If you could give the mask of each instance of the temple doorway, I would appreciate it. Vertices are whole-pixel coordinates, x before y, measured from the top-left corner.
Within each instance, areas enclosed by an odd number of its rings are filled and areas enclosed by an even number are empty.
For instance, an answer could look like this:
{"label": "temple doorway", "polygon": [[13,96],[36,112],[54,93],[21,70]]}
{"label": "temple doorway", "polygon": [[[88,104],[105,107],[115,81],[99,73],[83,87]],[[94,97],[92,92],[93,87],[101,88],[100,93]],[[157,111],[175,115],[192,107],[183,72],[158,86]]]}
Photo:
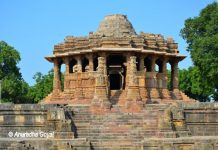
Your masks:
{"label": "temple doorway", "polygon": [[126,60],[124,56],[120,55],[117,55],[116,54],[108,56],[107,63],[108,72],[109,82],[110,82],[109,85],[109,89],[112,90],[121,90],[125,89],[125,84],[126,68]]}
{"label": "temple doorway", "polygon": [[121,90],[122,88],[122,78],[120,74],[110,74],[109,78],[110,76],[110,90]]}

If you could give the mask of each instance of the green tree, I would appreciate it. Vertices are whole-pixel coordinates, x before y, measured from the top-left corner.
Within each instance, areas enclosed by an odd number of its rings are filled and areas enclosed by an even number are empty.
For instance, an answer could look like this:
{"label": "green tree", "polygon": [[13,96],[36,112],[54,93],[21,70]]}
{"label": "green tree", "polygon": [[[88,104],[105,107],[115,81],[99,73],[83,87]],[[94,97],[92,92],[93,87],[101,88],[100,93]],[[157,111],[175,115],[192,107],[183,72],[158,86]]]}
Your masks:
{"label": "green tree", "polygon": [[210,4],[200,12],[199,16],[192,18],[187,19],[185,22],[185,27],[181,30],[181,34],[183,38],[187,41],[188,45],[187,49],[190,53],[194,64],[198,69],[199,71],[197,72],[201,78],[201,84],[206,85],[204,86],[209,85],[209,87],[207,88],[213,87],[213,95],[215,99],[216,100],[217,100],[218,78],[218,2],[213,2],[215,3]]}
{"label": "green tree", "polygon": [[17,67],[17,63],[21,60],[19,52],[12,47],[7,44],[6,42],[2,41],[0,41],[0,79],[2,79],[11,75],[13,76],[13,75],[17,77],[15,78],[21,79],[21,75],[19,71],[19,68]]}
{"label": "green tree", "polygon": [[184,93],[190,97],[203,102],[209,101],[209,97],[213,92],[213,87],[205,82],[204,83],[204,79],[200,76],[200,72],[198,68],[196,67],[188,67],[190,68],[186,69],[179,70],[179,87]]}
{"label": "green tree", "polygon": [[25,103],[31,102],[31,100],[27,95],[28,89],[29,87],[27,83],[22,79],[22,74],[21,76],[20,70],[17,66],[17,65],[21,59],[20,56],[19,52],[15,49],[7,44],[6,42],[2,41],[0,41],[0,80],[2,80],[2,100],[5,102],[22,103],[26,102]]}
{"label": "green tree", "polygon": [[[53,81],[54,73],[53,69],[49,71],[48,74],[43,75],[42,73],[38,72],[34,75],[33,79],[34,79],[36,83],[31,87],[30,88],[30,89],[28,93],[29,98],[30,97],[32,97],[30,98],[34,100],[34,103],[37,103],[44,98],[49,94],[52,92],[53,88]],[[64,83],[64,76],[62,72],[61,74],[62,89],[63,91]]]}
{"label": "green tree", "polygon": [[49,74],[43,75],[42,73],[38,72],[34,75],[33,79],[35,79],[35,83],[36,82],[34,86],[30,87],[29,93],[28,94],[34,101],[36,103],[43,99],[44,98],[50,93],[51,93],[51,92],[53,88],[53,77],[54,75],[53,70],[51,70],[47,73]]}

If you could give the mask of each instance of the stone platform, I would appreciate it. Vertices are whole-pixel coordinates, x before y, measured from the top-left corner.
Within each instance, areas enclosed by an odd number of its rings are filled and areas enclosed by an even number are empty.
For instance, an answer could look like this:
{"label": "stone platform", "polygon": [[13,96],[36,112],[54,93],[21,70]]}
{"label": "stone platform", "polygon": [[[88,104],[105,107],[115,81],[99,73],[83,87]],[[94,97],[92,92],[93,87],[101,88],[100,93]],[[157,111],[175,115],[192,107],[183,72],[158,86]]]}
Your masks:
{"label": "stone platform", "polygon": [[[78,149],[84,150],[88,149],[97,150],[137,150],[141,149],[148,150],[214,150],[218,149],[218,103],[200,103],[196,102],[188,103],[177,101],[171,104],[148,104],[144,105],[142,110],[138,112],[129,112],[123,111],[123,108],[117,105],[113,105],[111,109],[103,113],[98,113],[91,111],[91,107],[88,105],[51,105],[29,104],[20,105],[8,104],[0,104],[0,150],[25,150],[30,149],[37,150],[63,150]],[[54,132],[54,136],[47,138],[23,138],[9,137],[9,132],[36,132],[40,130],[44,132]]]}

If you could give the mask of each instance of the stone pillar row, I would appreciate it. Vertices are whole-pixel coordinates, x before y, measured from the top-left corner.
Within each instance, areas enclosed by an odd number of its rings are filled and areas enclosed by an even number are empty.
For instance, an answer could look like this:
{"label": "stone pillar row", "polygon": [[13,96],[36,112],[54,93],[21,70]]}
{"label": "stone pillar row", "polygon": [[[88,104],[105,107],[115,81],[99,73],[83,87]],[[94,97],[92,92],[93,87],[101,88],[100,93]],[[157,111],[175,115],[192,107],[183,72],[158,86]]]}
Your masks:
{"label": "stone pillar row", "polygon": [[[148,91],[152,99],[158,99],[162,98],[167,99],[171,99],[171,96],[167,86],[168,77],[167,72],[167,63],[169,60],[169,58],[166,58],[166,57],[162,59],[162,73],[157,78],[158,73],[155,71],[155,67],[156,61],[158,58],[158,56],[155,56],[155,55],[151,57],[151,72],[149,72],[150,78],[148,82],[149,82],[150,87],[148,87]],[[172,62],[171,60],[171,65],[172,69],[171,74],[171,86],[176,100],[177,99],[182,99],[181,94],[178,87],[178,60],[173,60]],[[143,55],[139,57],[139,71],[143,71],[145,70],[144,65],[144,59],[146,56],[147,55]],[[129,69],[130,71],[130,65],[131,64],[127,63],[127,74],[126,81],[130,82],[129,81],[130,75]],[[143,88],[143,83],[147,82],[146,81],[139,78],[140,82],[139,87],[142,88]],[[126,57],[127,57],[127,62],[129,62],[132,60],[128,59],[130,57],[127,53]],[[144,93],[144,95],[148,96],[147,93]],[[159,87],[158,86],[159,84],[163,86]],[[161,91],[161,96],[160,94]]]}
{"label": "stone pillar row", "polygon": [[[61,82],[61,69],[60,71],[61,64],[61,60],[60,58],[56,58],[53,60],[54,66],[54,70],[53,87],[53,94],[58,93],[62,91]],[[64,63],[66,68],[65,67],[66,72],[65,70],[65,75],[69,75],[70,65],[70,59],[69,57],[65,57],[63,60]],[[82,72],[82,62],[81,57],[77,56],[78,57],[75,57],[78,67],[77,65],[78,72]],[[90,55],[88,55],[89,65],[89,71],[94,71],[93,57],[90,53]],[[64,82],[65,86],[66,88],[66,82]]]}
{"label": "stone pillar row", "polygon": [[[64,60],[65,68],[66,66],[65,71],[65,75],[68,75],[69,74],[70,66],[70,58],[68,57],[66,57],[62,60]],[[82,72],[82,60],[80,56],[76,56],[75,58],[77,62],[77,68],[78,72]],[[91,53],[89,56],[88,54],[89,67],[89,71],[94,71],[94,68],[93,57]]]}
{"label": "stone pillar row", "polygon": [[[126,87],[130,87],[134,85],[131,84],[138,82],[135,78],[136,76],[137,69],[136,68],[136,58],[135,56],[131,56],[130,53],[126,53],[127,62],[127,66],[126,83]],[[161,97],[160,96],[157,85],[157,74],[155,71],[155,67],[156,61],[158,57],[154,55],[151,60],[151,64],[150,81],[147,81],[151,83],[150,84],[149,90],[150,96],[151,97],[155,99],[159,99]],[[175,94],[176,99],[181,99],[181,95],[178,86],[178,60],[175,60],[171,61],[171,77],[172,89]],[[60,61],[57,57],[54,60],[54,78],[53,91],[56,92],[60,92],[61,90],[61,84],[60,65]],[[164,77],[162,81],[162,89],[163,97],[168,98],[166,99],[170,98],[170,95],[168,90],[167,89],[167,65],[168,59],[164,57],[163,61],[162,66]],[[102,68],[100,68],[103,64],[103,71],[106,89],[106,90],[108,94],[107,83],[107,76],[106,59],[106,55],[105,53],[101,53],[101,55],[98,59],[99,63],[98,63],[98,70]],[[67,57],[62,61],[64,61],[66,68],[65,76],[69,74],[70,64],[70,59],[71,58]],[[89,71],[93,71],[94,69],[93,56],[91,53],[89,56],[88,54],[89,66]],[[80,56],[74,57],[77,61],[77,66],[78,72],[82,72],[82,61]],[[145,55],[143,55],[139,57],[139,67],[140,71],[144,71],[144,61]],[[99,80],[102,79],[100,76]],[[131,93],[128,97],[130,98]]]}

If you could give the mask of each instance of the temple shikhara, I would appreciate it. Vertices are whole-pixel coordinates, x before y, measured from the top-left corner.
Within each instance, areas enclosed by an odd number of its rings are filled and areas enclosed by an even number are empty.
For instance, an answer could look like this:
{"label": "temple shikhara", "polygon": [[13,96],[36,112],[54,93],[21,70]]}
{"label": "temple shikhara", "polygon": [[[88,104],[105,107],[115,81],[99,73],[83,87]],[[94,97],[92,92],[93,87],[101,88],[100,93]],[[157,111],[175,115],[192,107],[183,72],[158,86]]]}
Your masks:
{"label": "temple shikhara", "polygon": [[[96,32],[90,32],[88,36],[84,37],[79,37],[67,36],[63,42],[54,46],[53,55],[46,57],[46,59],[54,64],[54,73],[53,92],[45,99],[45,103],[60,103],[71,104],[85,103],[89,104],[100,103],[107,105],[111,105],[115,104],[120,105],[127,105],[132,102],[141,103],[166,103],[178,100],[184,100],[184,95],[187,101],[187,97],[178,89],[178,63],[186,57],[179,54],[178,46],[172,38],[165,38],[159,34],[142,33],[137,34],[131,23],[128,20],[126,16],[117,14],[106,16],[100,24]],[[169,64],[171,68],[171,80],[170,91],[168,88],[168,83],[167,64]],[[64,86],[61,82],[61,66],[65,66],[64,79]]]}
{"label": "temple shikhara", "polygon": [[[117,14],[106,16],[100,24],[96,32],[90,32],[88,36],[84,37],[79,37],[67,36],[63,42],[54,46],[53,55],[45,57],[48,61],[54,64],[54,70],[53,91],[38,104],[0,104],[0,150],[218,150],[218,103],[202,103],[188,97],[183,92],[179,90],[178,73],[178,65],[186,56],[179,54],[178,46],[172,38],[165,38],[159,34],[143,33],[136,33],[132,25],[124,15]],[[23,137],[17,137],[19,132]]]}

